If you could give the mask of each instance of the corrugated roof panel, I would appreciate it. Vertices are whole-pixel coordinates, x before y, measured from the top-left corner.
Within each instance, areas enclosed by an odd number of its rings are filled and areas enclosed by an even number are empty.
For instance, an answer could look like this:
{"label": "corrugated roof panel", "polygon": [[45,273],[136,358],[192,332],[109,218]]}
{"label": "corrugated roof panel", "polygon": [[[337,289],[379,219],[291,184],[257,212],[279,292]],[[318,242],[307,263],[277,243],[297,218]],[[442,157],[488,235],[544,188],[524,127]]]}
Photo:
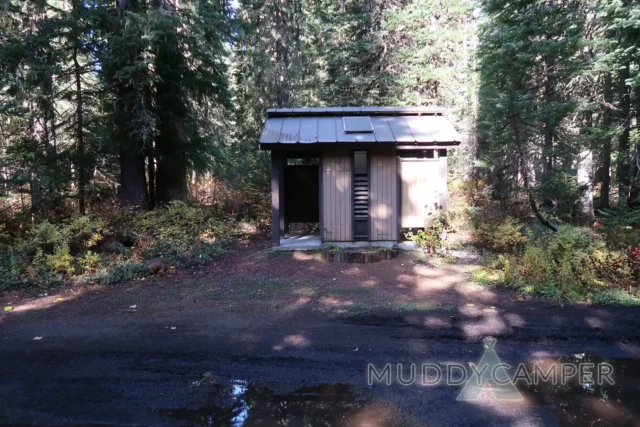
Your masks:
{"label": "corrugated roof panel", "polygon": [[325,107],[314,107],[309,109],[309,111],[313,113],[322,113],[327,111],[327,108]]}
{"label": "corrugated roof panel", "polygon": [[[460,137],[453,126],[444,116],[418,113],[411,115],[397,115],[400,108],[392,107],[338,107],[322,108],[296,109],[301,115],[268,117],[260,136],[260,143],[266,145],[279,142],[284,144],[309,143],[343,143],[372,142],[396,144],[437,144],[441,143],[455,145],[461,142]],[[359,121],[370,119],[374,132],[365,132],[363,127],[353,127],[350,134],[345,132],[344,119]],[[323,116],[321,111],[335,110],[332,116]],[[290,111],[293,109],[278,109],[278,111]],[[385,111],[390,112],[386,116]],[[367,112],[371,113],[370,117]]]}
{"label": "corrugated roof panel", "polygon": [[357,133],[355,134],[351,134],[351,135],[355,136],[357,142],[377,142],[373,133]]}
{"label": "corrugated roof panel", "polygon": [[318,120],[318,142],[323,143],[337,142],[335,121],[335,117],[319,117]]}
{"label": "corrugated roof panel", "polygon": [[395,142],[395,138],[389,126],[389,117],[380,117],[372,116],[371,120],[374,130],[374,136],[377,142]]}
{"label": "corrugated roof panel", "polygon": [[291,118],[285,118],[281,129],[279,143],[297,143],[299,139],[300,135],[300,129],[301,117],[293,117]]}
{"label": "corrugated roof panel", "polygon": [[314,143],[318,142],[318,117],[302,117],[300,125],[300,131],[299,142],[304,143]]}
{"label": "corrugated roof panel", "polygon": [[425,120],[428,117],[416,116],[404,116],[405,121],[409,127],[414,137],[417,142],[436,142],[430,130],[431,124]]}
{"label": "corrugated roof panel", "polygon": [[389,117],[389,125],[394,136],[396,142],[411,143],[416,141],[412,133],[403,116],[395,116],[393,117]]}
{"label": "corrugated roof panel", "polygon": [[284,120],[283,118],[270,118],[272,119],[267,119],[260,138],[260,143],[277,143],[280,138],[280,131],[282,127]]}
{"label": "corrugated roof panel", "polygon": [[423,122],[423,126],[427,127],[432,136],[432,140],[429,142],[445,142],[462,141],[455,129],[445,117],[441,116],[423,116],[421,118]]}

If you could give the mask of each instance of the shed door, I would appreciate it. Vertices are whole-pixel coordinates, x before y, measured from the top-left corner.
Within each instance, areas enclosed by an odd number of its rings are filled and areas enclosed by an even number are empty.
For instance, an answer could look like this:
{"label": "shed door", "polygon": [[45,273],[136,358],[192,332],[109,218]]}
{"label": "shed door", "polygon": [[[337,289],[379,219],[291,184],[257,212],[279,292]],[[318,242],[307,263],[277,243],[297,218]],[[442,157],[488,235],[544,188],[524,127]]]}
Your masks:
{"label": "shed door", "polygon": [[433,219],[438,215],[440,196],[439,191],[440,187],[439,182],[439,159],[407,158],[400,158],[401,198],[401,228],[421,228],[430,225]]}
{"label": "shed door", "polygon": [[395,151],[378,151],[372,150],[371,155],[371,198],[370,202],[371,206],[370,210],[371,214],[371,240],[376,241],[381,241],[398,240],[398,220],[397,216],[398,208],[398,188],[397,157]]}

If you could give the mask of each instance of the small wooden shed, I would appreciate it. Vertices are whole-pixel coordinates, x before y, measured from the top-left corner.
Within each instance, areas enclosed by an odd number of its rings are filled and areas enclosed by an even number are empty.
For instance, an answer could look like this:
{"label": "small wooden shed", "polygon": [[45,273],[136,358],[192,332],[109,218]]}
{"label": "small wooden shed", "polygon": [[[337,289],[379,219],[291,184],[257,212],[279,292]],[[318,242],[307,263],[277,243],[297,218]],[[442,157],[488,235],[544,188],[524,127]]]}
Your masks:
{"label": "small wooden shed", "polygon": [[402,237],[401,229],[423,228],[447,206],[447,150],[460,145],[461,139],[451,124],[444,116],[445,109],[430,107],[334,107],[330,108],[305,108],[269,109],[260,140],[260,148],[271,151],[271,181],[272,189],[273,245],[280,245],[288,236],[289,223],[319,223],[319,237],[322,242],[351,242],[355,241],[396,242]]}

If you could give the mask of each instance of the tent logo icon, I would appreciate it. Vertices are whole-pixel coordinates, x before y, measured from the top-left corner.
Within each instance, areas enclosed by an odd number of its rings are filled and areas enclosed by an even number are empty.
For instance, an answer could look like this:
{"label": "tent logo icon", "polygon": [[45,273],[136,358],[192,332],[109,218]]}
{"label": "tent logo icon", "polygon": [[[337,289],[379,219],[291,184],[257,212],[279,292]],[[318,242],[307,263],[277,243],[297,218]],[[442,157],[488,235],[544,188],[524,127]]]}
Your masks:
{"label": "tent logo icon", "polygon": [[495,349],[496,339],[492,337],[487,337],[483,339],[484,347],[484,353],[477,365],[470,364],[472,374],[462,390],[457,397],[456,401],[474,401],[478,400],[485,389],[491,392],[497,401],[522,401],[523,397],[517,389],[508,372],[511,366],[500,361]]}

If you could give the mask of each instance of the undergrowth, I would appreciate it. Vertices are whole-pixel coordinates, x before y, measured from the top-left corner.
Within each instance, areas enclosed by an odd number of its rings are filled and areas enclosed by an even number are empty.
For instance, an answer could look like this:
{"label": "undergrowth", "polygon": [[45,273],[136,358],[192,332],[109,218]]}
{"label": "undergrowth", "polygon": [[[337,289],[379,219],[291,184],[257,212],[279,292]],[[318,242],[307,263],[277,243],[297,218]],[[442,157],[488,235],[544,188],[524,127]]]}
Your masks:
{"label": "undergrowth", "polygon": [[[226,245],[240,233],[237,221],[225,218],[214,210],[175,201],[149,212],[137,212],[131,209],[120,209],[105,215],[76,216],[58,223],[42,222],[29,228],[23,232],[11,234],[4,227],[0,228],[0,288],[37,286],[48,287],[69,282],[93,282],[112,284],[143,277],[160,268],[198,265],[206,263],[222,254]],[[155,260],[154,267],[148,265],[148,260]]]}

